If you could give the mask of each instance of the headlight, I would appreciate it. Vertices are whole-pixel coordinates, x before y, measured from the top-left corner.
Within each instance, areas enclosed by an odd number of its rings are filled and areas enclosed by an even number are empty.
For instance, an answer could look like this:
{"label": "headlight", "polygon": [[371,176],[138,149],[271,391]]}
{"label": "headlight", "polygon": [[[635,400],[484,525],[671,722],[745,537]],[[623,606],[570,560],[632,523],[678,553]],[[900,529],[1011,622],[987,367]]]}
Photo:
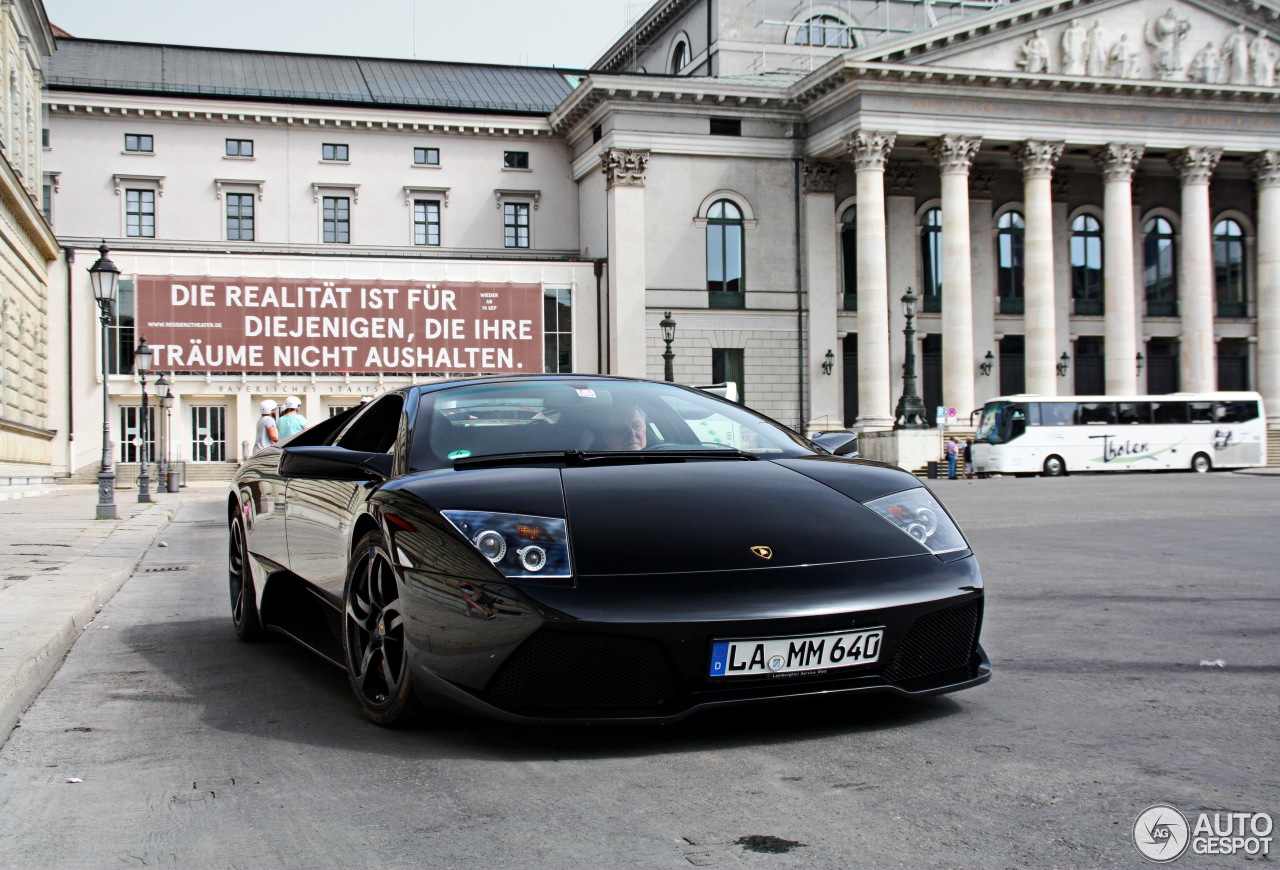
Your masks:
{"label": "headlight", "polygon": [[968,545],[960,531],[943,509],[924,487],[918,487],[867,502],[865,506],[872,509],[935,554],[967,549]]}
{"label": "headlight", "polygon": [[568,547],[566,523],[563,519],[478,511],[444,510],[441,514],[470,541],[481,554],[509,578],[564,579],[572,576]]}

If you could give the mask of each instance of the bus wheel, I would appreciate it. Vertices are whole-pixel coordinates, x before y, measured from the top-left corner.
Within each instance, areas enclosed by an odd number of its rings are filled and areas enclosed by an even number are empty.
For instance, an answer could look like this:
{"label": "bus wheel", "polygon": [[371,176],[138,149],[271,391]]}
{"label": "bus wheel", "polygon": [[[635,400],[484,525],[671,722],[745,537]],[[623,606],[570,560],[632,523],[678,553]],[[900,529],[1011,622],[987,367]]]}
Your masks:
{"label": "bus wheel", "polygon": [[1048,477],[1052,477],[1063,476],[1067,470],[1064,462],[1058,455],[1051,455],[1045,459],[1043,467],[1043,476]]}
{"label": "bus wheel", "polygon": [[1212,466],[1210,458],[1205,453],[1197,453],[1193,458],[1191,464],[1191,471],[1198,473],[1205,473],[1211,470]]}

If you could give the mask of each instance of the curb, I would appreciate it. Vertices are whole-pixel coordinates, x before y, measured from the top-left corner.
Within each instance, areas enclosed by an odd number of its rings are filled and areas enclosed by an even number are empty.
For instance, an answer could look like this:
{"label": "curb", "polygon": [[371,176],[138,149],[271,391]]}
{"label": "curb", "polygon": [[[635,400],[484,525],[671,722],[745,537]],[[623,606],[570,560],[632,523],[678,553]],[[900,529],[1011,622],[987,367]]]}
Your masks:
{"label": "curb", "polygon": [[8,593],[5,613],[0,615],[0,637],[6,650],[17,650],[4,658],[16,660],[5,673],[0,668],[0,747],[4,744],[24,713],[53,677],[79,636],[100,610],[132,575],[161,532],[172,520],[179,506],[171,504],[126,518],[98,545],[73,563],[48,573],[42,580],[50,581]]}

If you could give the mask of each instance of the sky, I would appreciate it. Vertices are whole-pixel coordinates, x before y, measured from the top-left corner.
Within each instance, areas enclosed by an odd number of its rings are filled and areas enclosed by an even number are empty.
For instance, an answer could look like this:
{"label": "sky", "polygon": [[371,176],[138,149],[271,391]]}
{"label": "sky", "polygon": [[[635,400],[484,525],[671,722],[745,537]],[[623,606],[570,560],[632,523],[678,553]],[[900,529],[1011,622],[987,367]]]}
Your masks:
{"label": "sky", "polygon": [[651,5],[651,0],[437,0],[219,0],[211,3],[194,0],[43,0],[49,20],[75,37],[310,53],[585,68],[623,34],[629,23]]}

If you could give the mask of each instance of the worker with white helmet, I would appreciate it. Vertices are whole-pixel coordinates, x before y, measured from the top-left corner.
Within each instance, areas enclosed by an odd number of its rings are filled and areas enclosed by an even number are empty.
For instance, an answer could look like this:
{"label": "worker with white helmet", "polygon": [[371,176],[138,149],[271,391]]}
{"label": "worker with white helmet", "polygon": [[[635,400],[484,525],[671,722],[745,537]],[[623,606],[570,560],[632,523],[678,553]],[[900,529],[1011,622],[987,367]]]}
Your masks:
{"label": "worker with white helmet", "polygon": [[277,428],[275,414],[278,405],[274,400],[266,399],[260,403],[261,414],[257,426],[254,448],[255,453],[272,446],[278,441],[280,436]]}
{"label": "worker with white helmet", "polygon": [[300,432],[308,426],[308,422],[299,410],[302,404],[301,399],[295,396],[289,396],[284,400],[283,407],[277,426],[280,439],[288,438]]}

